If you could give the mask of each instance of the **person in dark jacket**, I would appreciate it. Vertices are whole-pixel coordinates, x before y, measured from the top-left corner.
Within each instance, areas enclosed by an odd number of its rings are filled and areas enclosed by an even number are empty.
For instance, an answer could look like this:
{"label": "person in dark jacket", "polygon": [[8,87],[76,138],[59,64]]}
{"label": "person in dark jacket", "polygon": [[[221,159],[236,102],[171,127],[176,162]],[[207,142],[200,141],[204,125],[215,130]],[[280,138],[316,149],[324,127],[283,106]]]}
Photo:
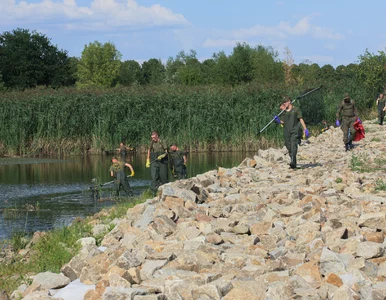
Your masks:
{"label": "person in dark jacket", "polygon": [[379,125],[383,125],[383,121],[385,116],[386,104],[386,98],[382,92],[377,99],[376,102],[378,110],[378,119]]}
{"label": "person in dark jacket", "polygon": [[[354,124],[357,120],[361,123],[361,121],[358,116],[358,112],[354,101],[350,97],[348,93],[345,93],[343,101],[339,105],[336,115],[336,126],[341,126],[343,133],[343,140],[345,147],[345,152],[353,148],[354,148],[352,142],[354,138],[356,132]],[[340,123],[340,115],[342,118],[342,123]]]}
{"label": "person in dark jacket", "polygon": [[187,168],[186,170],[187,162],[187,152],[185,151],[180,151],[176,144],[172,144],[169,149],[169,157],[170,167],[172,171],[172,173],[174,177],[179,179],[183,179],[187,178]]}
{"label": "person in dark jacket", "polygon": [[116,194],[116,196],[119,196],[121,187],[122,187],[126,194],[130,196],[133,196],[133,192],[131,188],[126,175],[125,174],[125,167],[129,168],[131,172],[130,176],[133,177],[134,175],[134,171],[131,165],[132,164],[127,163],[123,161],[119,161],[117,157],[113,157],[112,160],[112,164],[109,171],[110,171],[110,176],[114,178],[114,183]]}
{"label": "person in dark jacket", "polygon": [[151,134],[151,142],[148,150],[146,162],[146,167],[151,169],[151,176],[152,180],[150,188],[154,197],[158,190],[159,186],[168,182],[168,150],[167,143],[159,137],[158,132],[154,131]]}

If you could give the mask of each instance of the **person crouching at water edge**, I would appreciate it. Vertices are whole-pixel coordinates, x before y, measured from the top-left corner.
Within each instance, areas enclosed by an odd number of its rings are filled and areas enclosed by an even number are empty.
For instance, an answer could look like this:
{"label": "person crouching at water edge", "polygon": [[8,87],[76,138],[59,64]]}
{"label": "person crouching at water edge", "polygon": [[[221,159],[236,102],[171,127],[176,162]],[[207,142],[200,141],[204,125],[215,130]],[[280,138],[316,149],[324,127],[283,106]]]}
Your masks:
{"label": "person crouching at water edge", "polygon": [[296,169],[297,165],[297,154],[298,146],[300,143],[304,131],[304,135],[307,139],[309,136],[309,132],[303,119],[301,111],[291,103],[291,97],[285,97],[279,102],[280,108],[283,112],[282,120],[277,116],[273,117],[276,123],[284,125],[284,137],[285,145],[289,153],[290,159],[290,169]]}

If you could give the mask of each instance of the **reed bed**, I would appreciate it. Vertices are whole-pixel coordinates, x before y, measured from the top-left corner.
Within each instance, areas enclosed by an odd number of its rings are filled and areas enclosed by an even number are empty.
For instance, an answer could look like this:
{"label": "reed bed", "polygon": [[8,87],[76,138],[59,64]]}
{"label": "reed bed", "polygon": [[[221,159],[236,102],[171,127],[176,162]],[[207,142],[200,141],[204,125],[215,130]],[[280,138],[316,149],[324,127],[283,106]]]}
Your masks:
{"label": "reed bed", "polygon": [[[212,86],[190,87],[175,85],[162,85],[149,87],[120,88],[108,90],[44,89],[5,93],[0,95],[0,155],[23,155],[84,153],[91,152],[96,153],[116,148],[121,141],[143,152],[149,143],[151,131],[157,130],[162,138],[170,143],[174,142],[191,151],[251,151],[281,143],[282,137],[282,130],[273,124],[260,136],[259,131],[265,125],[279,112],[277,102],[285,93],[295,97],[303,91],[287,87],[257,87],[252,85],[232,86]],[[299,105],[303,105],[307,116],[317,111],[317,119],[331,118],[341,98],[340,91],[325,90],[318,95],[311,95],[309,101],[302,99]]]}

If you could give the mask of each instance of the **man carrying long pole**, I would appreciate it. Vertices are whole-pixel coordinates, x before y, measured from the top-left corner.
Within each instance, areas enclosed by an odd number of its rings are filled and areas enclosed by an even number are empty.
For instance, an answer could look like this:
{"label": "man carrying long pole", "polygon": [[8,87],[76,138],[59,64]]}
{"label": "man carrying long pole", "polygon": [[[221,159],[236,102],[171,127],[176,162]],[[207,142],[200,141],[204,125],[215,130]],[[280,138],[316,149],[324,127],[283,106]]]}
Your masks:
{"label": "man carrying long pole", "polygon": [[273,117],[276,123],[284,125],[284,137],[285,145],[289,153],[290,159],[290,168],[296,169],[297,161],[296,159],[298,146],[300,144],[301,138],[304,132],[305,137],[308,138],[309,132],[303,119],[301,111],[296,107],[292,103],[290,97],[284,97],[280,102],[280,108],[283,113],[283,121],[277,116]]}

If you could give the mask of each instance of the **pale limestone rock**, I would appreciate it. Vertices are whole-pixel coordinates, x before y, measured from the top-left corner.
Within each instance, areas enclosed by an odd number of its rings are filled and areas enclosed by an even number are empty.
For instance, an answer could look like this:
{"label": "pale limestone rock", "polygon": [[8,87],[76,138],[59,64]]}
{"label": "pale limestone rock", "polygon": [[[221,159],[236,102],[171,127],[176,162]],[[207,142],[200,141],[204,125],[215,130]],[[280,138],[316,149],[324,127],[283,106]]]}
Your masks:
{"label": "pale limestone rock", "polygon": [[361,215],[358,221],[358,226],[362,226],[371,228],[376,229],[386,229],[386,212],[377,212],[373,213],[370,213]]}
{"label": "pale limestone rock", "polygon": [[384,252],[384,248],[383,244],[371,242],[363,242],[358,245],[357,250],[356,252],[357,256],[364,257],[365,259],[378,257],[382,256]]}
{"label": "pale limestone rock", "polygon": [[47,289],[57,289],[63,287],[67,285],[71,282],[69,278],[60,273],[61,274],[58,274],[50,272],[43,272],[45,273],[40,273],[35,276],[32,282],[40,285],[44,288]]}

